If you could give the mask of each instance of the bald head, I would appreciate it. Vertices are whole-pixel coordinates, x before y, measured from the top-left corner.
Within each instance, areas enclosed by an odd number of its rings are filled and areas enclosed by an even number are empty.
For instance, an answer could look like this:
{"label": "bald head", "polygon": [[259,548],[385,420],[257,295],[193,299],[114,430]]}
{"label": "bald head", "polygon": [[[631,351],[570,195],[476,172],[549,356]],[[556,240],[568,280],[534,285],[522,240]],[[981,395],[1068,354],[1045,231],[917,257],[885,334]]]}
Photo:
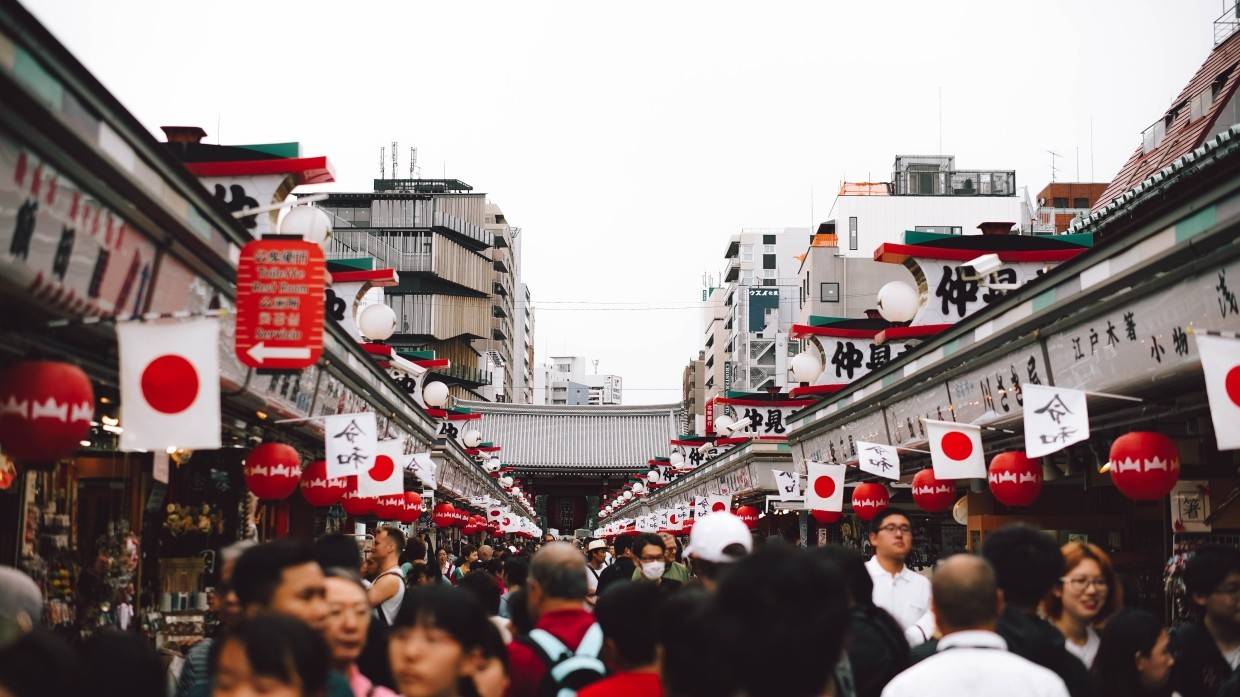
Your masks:
{"label": "bald head", "polygon": [[953,632],[971,629],[992,629],[999,614],[1000,602],[994,570],[983,557],[967,554],[958,554],[950,557],[936,568],[932,581],[932,593],[935,616],[941,632],[945,635]]}
{"label": "bald head", "polygon": [[587,591],[585,563],[582,553],[571,544],[563,542],[553,542],[544,546],[533,556],[529,571],[529,579],[540,587],[542,594],[552,599],[584,601]]}

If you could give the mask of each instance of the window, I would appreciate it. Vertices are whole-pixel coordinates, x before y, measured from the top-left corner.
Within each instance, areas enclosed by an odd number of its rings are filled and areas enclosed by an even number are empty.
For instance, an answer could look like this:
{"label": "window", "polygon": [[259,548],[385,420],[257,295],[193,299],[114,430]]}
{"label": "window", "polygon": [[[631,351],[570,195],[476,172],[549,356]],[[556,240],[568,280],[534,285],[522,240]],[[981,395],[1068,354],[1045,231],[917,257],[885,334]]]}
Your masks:
{"label": "window", "polygon": [[764,254],[762,259],[763,269],[775,269],[777,265],[776,255],[772,254]]}
{"label": "window", "polygon": [[1089,208],[1090,206],[1088,198],[1077,197],[1073,199],[1073,208],[1083,209],[1085,208]]}
{"label": "window", "polygon": [[771,278],[765,278],[761,281],[763,286],[775,286],[778,280]]}
{"label": "window", "polygon": [[858,218],[854,216],[849,218],[849,250],[858,250]]}
{"label": "window", "polygon": [[741,261],[753,261],[753,245],[743,245],[741,249]]}
{"label": "window", "polygon": [[776,235],[772,234],[764,234],[762,241],[764,245],[772,245],[776,244]]}
{"label": "window", "polygon": [[1065,197],[1054,197],[1052,200],[1052,208],[1068,208],[1068,199]]}
{"label": "window", "polygon": [[835,303],[839,302],[840,286],[839,282],[825,282],[820,284],[820,302],[830,302]]}
{"label": "window", "polygon": [[914,226],[914,231],[950,235],[961,235],[962,226],[944,226],[938,225],[920,226]]}

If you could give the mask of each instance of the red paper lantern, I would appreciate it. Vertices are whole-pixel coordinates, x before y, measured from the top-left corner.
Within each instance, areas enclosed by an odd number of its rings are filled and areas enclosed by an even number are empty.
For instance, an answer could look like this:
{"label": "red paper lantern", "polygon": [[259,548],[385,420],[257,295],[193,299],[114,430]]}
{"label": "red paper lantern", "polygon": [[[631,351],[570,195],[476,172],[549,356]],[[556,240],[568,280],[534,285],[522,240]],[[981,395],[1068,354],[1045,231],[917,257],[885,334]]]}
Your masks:
{"label": "red paper lantern", "polygon": [[744,505],[737,508],[734,514],[738,517],[745,523],[748,528],[752,529],[756,527],[759,517],[759,511],[753,506]]}
{"label": "red paper lantern", "polygon": [[831,524],[839,521],[843,515],[843,511],[831,511],[816,509],[810,512],[812,517],[820,524]]}
{"label": "red paper lantern", "polygon": [[485,521],[482,520],[480,516],[468,516],[466,524],[463,526],[462,531],[464,535],[471,536],[480,533],[485,526]]}
{"label": "red paper lantern", "polygon": [[434,507],[432,515],[433,524],[437,528],[447,528],[454,527],[455,523],[455,509],[450,502],[441,502]]}
{"label": "red paper lantern", "polygon": [[396,520],[402,513],[405,506],[405,501],[403,493],[399,495],[389,495],[377,497],[374,513],[379,518],[390,520]]}
{"label": "red paper lantern", "polygon": [[453,513],[453,521],[452,526],[463,530],[468,524],[470,517],[470,513],[463,509],[455,509]]}
{"label": "red paper lantern", "polygon": [[989,488],[995,499],[1006,505],[1017,507],[1029,506],[1036,501],[1040,494],[1043,483],[1041,460],[1028,458],[1023,451],[1006,451],[998,454],[991,460],[988,477]]}
{"label": "red paper lantern", "polygon": [[889,495],[885,486],[874,482],[864,482],[854,488],[851,499],[852,506],[855,514],[863,520],[871,520],[889,506]]}
{"label": "red paper lantern", "polygon": [[357,476],[348,476],[346,480],[347,491],[341,499],[340,504],[346,513],[354,517],[369,515],[373,513],[377,505],[377,499],[373,497],[361,497],[357,490]]}
{"label": "red paper lantern", "polygon": [[403,516],[399,519],[404,523],[411,523],[419,519],[422,513],[423,501],[422,496],[416,492],[410,491],[404,492],[404,511]]}
{"label": "red paper lantern", "polygon": [[501,535],[501,527],[499,519],[488,520],[487,526],[487,530],[490,535],[495,536]]}
{"label": "red paper lantern", "polygon": [[339,502],[348,490],[348,481],[346,477],[328,478],[326,474],[326,463],[322,459],[310,463],[303,471],[300,480],[300,490],[303,497],[310,505],[318,507],[330,506]]}
{"label": "red paper lantern", "polygon": [[682,534],[686,535],[690,534],[692,529],[695,524],[696,520],[694,516],[687,516],[682,522]]}
{"label": "red paper lantern", "polygon": [[0,446],[6,454],[19,461],[46,461],[69,455],[80,447],[80,443],[90,432],[95,398],[90,380],[78,366],[64,362],[30,360],[11,365],[0,374]]}
{"label": "red paper lantern", "polygon": [[956,498],[955,492],[956,488],[953,480],[940,480],[935,477],[932,469],[927,468],[920,471],[915,475],[912,481],[912,493],[914,501],[920,508],[928,512],[936,513],[948,510],[954,505]]}
{"label": "red paper lantern", "polygon": [[1156,500],[1168,495],[1180,477],[1180,463],[1177,446],[1169,437],[1157,432],[1137,431],[1125,434],[1114,441],[1110,451],[1110,464],[1112,480],[1117,488],[1128,498],[1136,500]]}
{"label": "red paper lantern", "polygon": [[301,480],[300,457],[294,447],[281,443],[264,443],[251,450],[245,459],[243,472],[246,485],[260,500],[282,500],[291,495],[298,487]]}

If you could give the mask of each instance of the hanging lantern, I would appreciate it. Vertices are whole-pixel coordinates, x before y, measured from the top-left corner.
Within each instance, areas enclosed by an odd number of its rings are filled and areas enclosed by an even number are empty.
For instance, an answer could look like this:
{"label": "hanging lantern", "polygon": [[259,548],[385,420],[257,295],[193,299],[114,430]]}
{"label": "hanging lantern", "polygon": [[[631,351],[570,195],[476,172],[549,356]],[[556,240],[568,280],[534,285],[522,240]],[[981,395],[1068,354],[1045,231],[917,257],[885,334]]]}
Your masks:
{"label": "hanging lantern", "polygon": [[502,488],[506,489],[510,489],[513,485],[514,481],[510,475],[504,475],[500,477],[498,482]]}
{"label": "hanging lantern", "polygon": [[501,527],[499,519],[492,519],[487,522],[487,530],[490,535],[495,536],[501,535]]}
{"label": "hanging lantern", "polygon": [[317,460],[309,464],[302,472],[300,482],[300,489],[302,496],[310,505],[318,507],[330,506],[339,502],[348,489],[348,481],[345,477],[331,478],[326,477],[326,463],[322,460]]}
{"label": "hanging lantern", "polygon": [[482,434],[476,429],[470,429],[463,434],[462,439],[463,444],[468,448],[476,448],[483,442]]}
{"label": "hanging lantern", "polygon": [[455,514],[455,509],[450,502],[441,502],[434,507],[432,514],[433,525],[437,528],[449,528],[454,526]]}
{"label": "hanging lantern", "polygon": [[690,534],[694,525],[696,521],[695,517],[691,516],[688,516],[683,519],[682,524],[682,533],[686,535]]}
{"label": "hanging lantern", "polygon": [[470,514],[467,510],[461,509],[455,509],[453,513],[453,527],[460,529],[464,529],[467,525],[470,518]]}
{"label": "hanging lantern", "polygon": [[744,522],[749,529],[754,529],[757,525],[759,517],[759,510],[752,506],[746,505],[737,508],[734,513],[738,517]]}
{"label": "hanging lantern", "polygon": [[1125,434],[1114,441],[1111,448],[1109,464],[1113,483],[1128,498],[1136,500],[1156,500],[1168,495],[1180,477],[1180,462],[1177,447],[1170,438],[1160,433],[1147,431],[1136,431]]}
{"label": "hanging lantern", "polygon": [[422,511],[422,498],[417,492],[407,491],[401,496],[402,504],[397,512],[395,519],[404,524],[412,524],[420,518]]}
{"label": "hanging lantern", "polygon": [[932,513],[938,513],[950,509],[956,500],[954,480],[941,480],[936,478],[931,467],[920,471],[915,475],[912,481],[912,493],[914,501],[922,510]]}
{"label": "hanging lantern", "polygon": [[250,451],[244,462],[244,478],[247,488],[262,500],[282,500],[291,495],[298,487],[301,480],[300,457],[294,448],[286,444],[278,443],[263,443]]}
{"label": "hanging lantern", "polygon": [[0,450],[17,461],[48,461],[73,453],[90,431],[95,399],[90,379],[78,366],[63,362],[32,360],[12,364],[0,374]]}
{"label": "hanging lantern", "polygon": [[356,476],[351,476],[346,478],[347,491],[341,499],[340,503],[344,511],[350,516],[357,517],[373,514],[377,504],[376,497],[362,497],[358,494]]}
{"label": "hanging lantern", "polygon": [[478,534],[485,526],[485,522],[478,516],[468,516],[466,522],[462,528],[462,533],[465,535],[470,536]]}
{"label": "hanging lantern", "polygon": [[639,481],[633,483],[632,487],[632,491],[634,495],[639,496],[643,495],[647,492],[645,484]]}
{"label": "hanging lantern", "polygon": [[442,408],[447,402],[450,394],[449,389],[443,382],[435,381],[424,385],[422,389],[422,396],[424,401],[428,406],[436,408]]}
{"label": "hanging lantern", "polygon": [[1008,451],[997,454],[992,460],[989,467],[988,480],[989,488],[995,499],[1006,505],[1019,507],[1028,506],[1035,502],[1040,494],[1043,482],[1041,460],[1028,458],[1023,451]]}
{"label": "hanging lantern", "polygon": [[823,367],[820,354],[816,349],[811,348],[796,355],[790,360],[790,368],[795,380],[800,383],[811,383],[822,373]]}
{"label": "hanging lantern", "polygon": [[871,520],[889,506],[889,495],[885,486],[874,482],[865,482],[854,488],[851,499],[852,506],[855,514],[863,520]]}
{"label": "hanging lantern", "polygon": [[381,519],[392,520],[396,519],[402,512],[404,508],[404,496],[403,495],[388,495],[377,497],[374,510],[374,514]]}
{"label": "hanging lantern", "polygon": [[913,319],[920,305],[920,298],[917,290],[910,285],[901,281],[892,281],[881,287],[876,294],[876,303],[879,314],[889,322],[906,322]]}
{"label": "hanging lantern", "polygon": [[831,524],[839,521],[843,515],[843,511],[831,511],[816,509],[810,512],[812,517],[820,524]]}

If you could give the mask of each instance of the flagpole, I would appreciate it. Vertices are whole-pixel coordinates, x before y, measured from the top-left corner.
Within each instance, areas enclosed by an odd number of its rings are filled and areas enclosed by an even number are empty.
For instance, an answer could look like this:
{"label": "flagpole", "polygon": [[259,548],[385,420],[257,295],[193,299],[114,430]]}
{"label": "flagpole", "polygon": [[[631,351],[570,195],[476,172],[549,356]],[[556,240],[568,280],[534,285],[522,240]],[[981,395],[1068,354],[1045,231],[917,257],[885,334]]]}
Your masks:
{"label": "flagpole", "polygon": [[1191,325],[1186,328],[1187,334],[1201,335],[1233,339],[1240,339],[1240,333],[1220,330],[1198,329]]}
{"label": "flagpole", "polygon": [[323,415],[314,416],[294,418],[290,418],[275,420],[271,423],[277,424],[296,423],[311,421],[320,420],[327,418]]}
{"label": "flagpole", "polygon": [[1136,397],[1112,393],[1088,391],[1082,391],[1086,395],[1104,398],[1114,399],[1141,403],[1145,401],[1143,398]]}

